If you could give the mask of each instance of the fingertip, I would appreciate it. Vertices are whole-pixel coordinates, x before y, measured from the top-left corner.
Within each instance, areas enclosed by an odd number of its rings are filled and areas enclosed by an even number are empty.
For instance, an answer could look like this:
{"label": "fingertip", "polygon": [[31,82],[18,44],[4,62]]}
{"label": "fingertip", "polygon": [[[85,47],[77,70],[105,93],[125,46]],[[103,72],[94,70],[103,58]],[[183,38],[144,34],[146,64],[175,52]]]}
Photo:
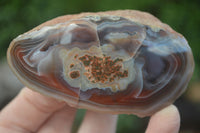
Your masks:
{"label": "fingertip", "polygon": [[172,105],[169,106],[163,109],[151,116],[148,127],[147,128],[146,133],[162,133],[160,132],[165,133],[178,133],[180,126],[180,117],[179,112],[176,106]]}
{"label": "fingertip", "polygon": [[6,107],[2,110],[0,117],[0,126],[6,127],[13,130],[18,130],[23,131],[21,130],[28,132],[28,131],[35,132],[45,121],[49,117],[56,111],[60,109],[65,106],[65,103],[57,100],[40,94],[25,87],[21,91]]}
{"label": "fingertip", "polygon": [[25,87],[21,90],[20,94],[23,100],[25,100],[31,103],[31,104],[35,104],[35,106],[39,106],[45,109],[50,111],[54,109],[55,107],[55,109],[64,107],[65,103],[66,104],[65,102],[51,97],[41,94],[26,87]]}
{"label": "fingertip", "polygon": [[45,123],[43,123],[43,125],[38,129],[37,133],[62,133],[66,132],[64,133],[69,133],[71,132],[71,128],[74,121],[74,118],[76,114],[76,109],[74,108],[69,107],[71,106],[66,105],[65,107],[55,112],[51,117],[47,119]]}
{"label": "fingertip", "polygon": [[87,132],[96,133],[114,133],[116,132],[116,128],[118,115],[114,115],[101,113],[91,111],[87,111],[85,115],[85,117],[79,129],[78,133],[89,133]]}
{"label": "fingertip", "polygon": [[172,121],[173,119],[173,121],[177,120],[175,121],[180,122],[180,117],[179,112],[176,106],[172,105],[171,105],[167,107],[154,114],[152,117],[152,119],[158,119],[165,118]]}

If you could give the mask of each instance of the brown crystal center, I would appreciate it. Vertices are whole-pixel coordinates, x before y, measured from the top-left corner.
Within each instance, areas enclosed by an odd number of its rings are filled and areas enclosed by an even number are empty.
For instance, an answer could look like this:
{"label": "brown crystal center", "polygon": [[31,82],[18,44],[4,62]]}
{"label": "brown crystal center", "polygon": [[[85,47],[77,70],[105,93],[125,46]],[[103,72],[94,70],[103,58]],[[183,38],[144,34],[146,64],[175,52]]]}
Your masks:
{"label": "brown crystal center", "polygon": [[93,83],[101,82],[102,83],[108,82],[112,82],[116,79],[118,79],[128,77],[128,70],[122,70],[122,64],[123,60],[118,58],[114,60],[112,60],[110,56],[105,56],[104,54],[104,57],[91,56],[87,54],[78,58],[83,64],[86,72],[84,74],[88,79],[89,80]]}

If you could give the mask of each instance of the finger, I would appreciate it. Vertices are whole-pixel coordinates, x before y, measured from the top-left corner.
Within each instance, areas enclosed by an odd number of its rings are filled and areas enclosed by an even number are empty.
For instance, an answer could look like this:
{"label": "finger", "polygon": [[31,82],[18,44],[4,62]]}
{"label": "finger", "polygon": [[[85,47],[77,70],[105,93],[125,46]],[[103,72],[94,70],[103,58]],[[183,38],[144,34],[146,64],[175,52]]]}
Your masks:
{"label": "finger", "polygon": [[[27,88],[23,89],[22,90],[16,98],[3,109],[0,115],[0,127],[5,130],[6,129],[12,130],[12,133],[15,131],[17,132],[17,131],[22,133],[31,132],[35,132],[40,126],[48,117],[52,115],[53,112],[60,109],[65,106],[65,103],[54,99],[49,97],[44,96]],[[8,133],[10,132],[5,132]]]}
{"label": "finger", "polygon": [[147,128],[146,133],[178,133],[180,126],[180,116],[178,110],[174,105],[171,105],[154,114],[151,118],[149,124]]}
{"label": "finger", "polygon": [[64,108],[54,113],[43,125],[38,131],[38,133],[71,133],[71,129],[74,119],[76,111],[76,109],[74,108],[72,108],[66,105]]}
{"label": "finger", "polygon": [[117,115],[103,114],[90,111],[87,111],[83,121],[79,129],[79,133],[115,133],[116,129],[117,119]]}

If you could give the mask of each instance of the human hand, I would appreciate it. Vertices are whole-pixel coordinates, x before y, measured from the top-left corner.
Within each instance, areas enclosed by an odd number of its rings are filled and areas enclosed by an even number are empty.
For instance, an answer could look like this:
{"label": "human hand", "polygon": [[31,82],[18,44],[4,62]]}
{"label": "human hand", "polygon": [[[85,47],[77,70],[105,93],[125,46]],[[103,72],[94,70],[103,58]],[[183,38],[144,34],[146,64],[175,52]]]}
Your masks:
{"label": "human hand", "polygon": [[[0,113],[0,133],[70,133],[72,125],[76,111],[76,109],[68,106],[65,102],[59,101],[49,97],[44,96],[27,88],[24,88],[15,99],[4,108]],[[171,105],[156,113],[152,116],[150,120],[147,128],[146,133],[177,133],[179,129],[180,123],[180,118],[179,113],[177,109],[174,105]],[[78,133],[113,133],[116,131],[117,115],[115,115],[96,113],[88,110],[80,127]]]}

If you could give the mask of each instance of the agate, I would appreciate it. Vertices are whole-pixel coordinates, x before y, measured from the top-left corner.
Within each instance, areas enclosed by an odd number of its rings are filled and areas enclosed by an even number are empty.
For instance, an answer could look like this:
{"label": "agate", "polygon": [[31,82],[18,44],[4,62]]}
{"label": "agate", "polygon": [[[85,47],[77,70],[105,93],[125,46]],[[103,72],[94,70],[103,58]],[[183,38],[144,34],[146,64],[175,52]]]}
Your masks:
{"label": "agate", "polygon": [[162,108],[171,104],[184,92],[191,77],[193,72],[194,64],[192,53],[190,48],[184,37],[174,31],[167,25],[162,23],[157,19],[151,15],[143,12],[126,10],[127,11],[116,11],[93,13],[84,13],[77,15],[69,15],[60,17],[47,22],[26,33],[22,34],[12,41],[8,50],[8,61],[12,70],[23,83],[30,88],[48,96],[66,101],[70,106],[108,113],[119,114],[135,114],[142,117],[151,115]]}

